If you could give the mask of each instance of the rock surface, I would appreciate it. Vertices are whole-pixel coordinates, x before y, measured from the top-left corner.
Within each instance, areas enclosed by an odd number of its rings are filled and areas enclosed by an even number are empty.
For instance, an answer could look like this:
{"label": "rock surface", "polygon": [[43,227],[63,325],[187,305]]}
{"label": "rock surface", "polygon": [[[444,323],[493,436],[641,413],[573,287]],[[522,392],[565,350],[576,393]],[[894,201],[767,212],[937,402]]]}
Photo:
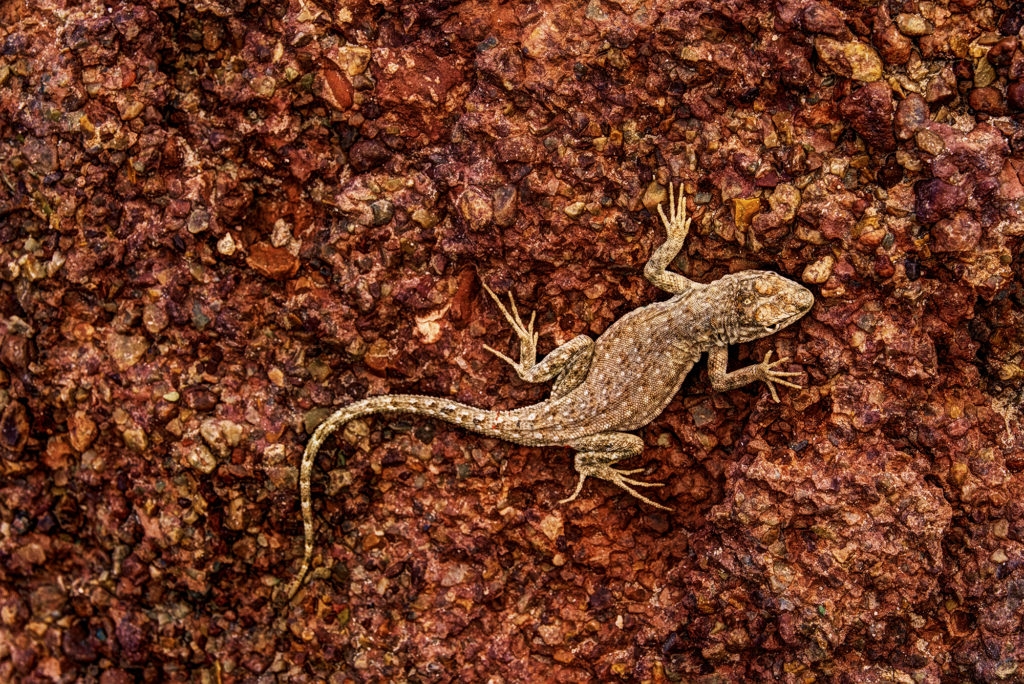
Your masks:
{"label": "rock surface", "polygon": [[[537,3],[310,0],[303,2],[41,0],[0,3],[0,681],[696,681],[998,682],[1024,679],[1024,260],[1021,3],[997,0],[943,2],[543,0]],[[715,395],[700,364],[660,419],[644,430],[646,478],[668,482],[656,495],[675,512],[653,511],[611,487],[590,483],[577,503],[558,505],[575,482],[569,451],[521,448],[418,419],[378,418],[352,423],[330,440],[317,462],[313,497],[318,529],[314,576],[291,606],[272,602],[302,557],[296,469],[309,432],[330,408],[374,393],[415,391],[503,409],[539,400],[548,388],[523,384],[481,345],[512,349],[509,331],[478,279],[537,312],[541,354],[581,333],[595,336],[627,311],[665,296],[642,279],[643,263],[664,237],[653,210],[669,182],[683,182],[695,222],[676,269],[701,282],[744,268],[770,268],[812,286],[818,303],[797,325],[733,352],[733,368],[776,350],[807,376],[776,405],[762,386]]]}

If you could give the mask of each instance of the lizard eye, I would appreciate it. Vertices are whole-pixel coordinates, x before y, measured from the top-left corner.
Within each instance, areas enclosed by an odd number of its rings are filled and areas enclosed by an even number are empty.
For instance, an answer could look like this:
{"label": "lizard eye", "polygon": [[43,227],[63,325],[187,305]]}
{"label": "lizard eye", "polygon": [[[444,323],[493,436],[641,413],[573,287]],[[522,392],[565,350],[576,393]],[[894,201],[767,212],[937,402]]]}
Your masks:
{"label": "lizard eye", "polygon": [[753,302],[753,298],[748,296],[743,299],[742,302],[744,306],[750,306]]}

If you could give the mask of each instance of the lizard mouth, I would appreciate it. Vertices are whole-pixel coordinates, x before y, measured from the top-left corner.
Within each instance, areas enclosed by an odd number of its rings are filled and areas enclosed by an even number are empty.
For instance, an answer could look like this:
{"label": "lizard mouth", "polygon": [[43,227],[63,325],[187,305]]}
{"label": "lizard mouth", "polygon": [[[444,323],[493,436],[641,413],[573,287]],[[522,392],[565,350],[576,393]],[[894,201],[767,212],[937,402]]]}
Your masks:
{"label": "lizard mouth", "polygon": [[766,325],[765,328],[768,334],[773,334],[786,327],[800,318],[807,313],[807,309],[803,309],[795,312],[770,325]]}

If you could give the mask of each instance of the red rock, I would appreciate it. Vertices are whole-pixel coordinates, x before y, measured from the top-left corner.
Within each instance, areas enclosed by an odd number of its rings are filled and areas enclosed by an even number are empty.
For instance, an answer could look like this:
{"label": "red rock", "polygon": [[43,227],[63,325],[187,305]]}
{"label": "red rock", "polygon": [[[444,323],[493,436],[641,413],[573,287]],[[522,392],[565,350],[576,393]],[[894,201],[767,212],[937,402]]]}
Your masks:
{"label": "red rock", "polygon": [[444,105],[450,91],[463,81],[464,77],[456,61],[441,57],[429,47],[419,46],[411,49],[393,47],[381,48],[374,56],[375,74],[378,80],[374,94],[377,102],[387,110],[386,117],[403,127],[402,132],[407,135],[423,134],[432,140],[437,139],[441,131],[441,122],[437,117],[438,108]]}
{"label": "red rock", "polygon": [[929,80],[925,94],[925,100],[929,103],[936,103],[940,104],[949,102],[957,95],[957,86],[956,77],[951,67],[945,67],[937,74]]}
{"label": "red rock", "polygon": [[898,27],[894,24],[889,24],[875,35],[874,43],[877,47],[882,58],[887,64],[897,65],[904,64],[908,61],[913,51],[913,41],[899,31]]}
{"label": "red rock", "polygon": [[896,110],[895,119],[895,131],[898,138],[904,140],[914,137],[917,132],[922,129],[929,118],[929,110],[924,98],[915,93],[911,93],[899,103]]}
{"label": "red rock", "polygon": [[273,279],[284,279],[289,278],[295,274],[299,267],[299,260],[285,248],[276,248],[262,241],[253,244],[249,249],[246,261],[249,266],[264,276]]}
{"label": "red rock", "polygon": [[824,33],[840,39],[847,40],[852,36],[841,13],[831,5],[814,3],[809,5],[803,10],[802,20],[803,26],[806,30],[816,33]]}
{"label": "red rock", "polygon": [[5,452],[16,454],[23,450],[29,437],[30,427],[28,413],[24,405],[19,401],[12,401],[4,409],[0,417],[0,442]]}
{"label": "red rock", "polygon": [[915,193],[916,197],[915,210],[918,220],[924,223],[933,223],[943,218],[949,217],[966,202],[966,193],[959,187],[940,179],[932,179],[927,181],[920,181],[915,186]]}
{"label": "red rock", "polygon": [[465,327],[472,320],[476,304],[476,296],[480,291],[476,274],[472,268],[466,268],[459,274],[456,292],[452,300],[451,313],[452,324],[459,328]]}
{"label": "red rock", "polygon": [[975,88],[970,91],[968,102],[975,111],[998,116],[1006,113],[1006,106],[1003,100],[1003,95],[997,88],[989,86],[982,88]]}
{"label": "red rock", "polygon": [[1007,88],[1007,101],[1011,107],[1017,110],[1021,110],[1024,109],[1024,81],[1014,81],[1009,84]]}
{"label": "red rock", "polygon": [[218,402],[218,398],[216,394],[208,388],[203,386],[191,386],[184,389],[181,393],[184,404],[189,408],[204,412],[213,410],[216,406]]}
{"label": "red rock", "polygon": [[2,348],[0,348],[0,360],[8,370],[16,372],[24,372],[34,353],[31,340],[25,336],[12,331],[2,336]]}
{"label": "red rock", "polygon": [[366,365],[378,373],[382,373],[386,371],[392,358],[393,354],[389,344],[384,338],[377,338],[369,347],[363,358]]}
{"label": "red rock", "polygon": [[1013,2],[1001,15],[999,21],[999,32],[1006,36],[1016,36],[1024,25],[1024,5],[1019,2]]}
{"label": "red rock", "polygon": [[382,166],[391,156],[391,152],[381,143],[375,140],[364,140],[354,143],[348,152],[349,162],[356,171],[363,172]]}
{"label": "red rock", "polygon": [[997,68],[1006,67],[1011,63],[1013,56],[1019,45],[1019,39],[1015,36],[1010,36],[1000,40],[988,50],[986,58],[992,66]]}
{"label": "red rock", "polygon": [[1024,53],[1019,46],[1012,54],[1007,72],[1007,77],[1012,80],[1019,80],[1024,78]]}
{"label": "red rock", "polygon": [[532,136],[521,135],[500,139],[495,142],[495,157],[498,161],[505,162],[536,163],[540,156],[540,147],[536,139]]}
{"label": "red rock", "polygon": [[140,662],[148,655],[149,640],[143,628],[134,617],[126,617],[118,621],[116,628],[116,638],[129,662]]}
{"label": "red rock", "polygon": [[511,226],[514,222],[516,217],[516,209],[518,202],[518,194],[515,186],[510,185],[506,185],[496,189],[492,195],[493,217],[495,223],[500,226],[505,227]]}
{"label": "red rock", "polygon": [[965,252],[975,248],[981,236],[981,227],[977,222],[962,213],[958,213],[955,217],[938,221],[931,229],[932,243],[932,250],[936,252]]}
{"label": "red rock", "polygon": [[324,67],[319,71],[323,86],[321,93],[324,99],[334,108],[340,111],[347,111],[353,104],[353,89],[351,84],[341,72],[332,67]]}
{"label": "red rock", "polygon": [[868,144],[880,150],[889,151],[895,149],[895,139],[893,133],[893,105],[892,92],[884,80],[862,86],[842,100],[839,107],[841,114]]}

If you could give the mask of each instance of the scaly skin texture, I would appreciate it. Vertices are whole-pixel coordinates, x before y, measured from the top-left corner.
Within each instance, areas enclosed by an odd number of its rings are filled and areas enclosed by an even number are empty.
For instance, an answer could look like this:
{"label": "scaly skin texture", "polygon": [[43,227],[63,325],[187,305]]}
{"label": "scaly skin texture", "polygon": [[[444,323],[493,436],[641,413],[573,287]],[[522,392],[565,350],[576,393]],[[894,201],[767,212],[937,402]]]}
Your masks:
{"label": "scaly skin texture", "polygon": [[596,341],[581,335],[558,347],[537,363],[534,315],[524,324],[510,294],[508,308],[484,285],[520,339],[519,362],[491,348],[486,348],[510,364],[525,382],[555,381],[549,400],[503,413],[481,409],[442,398],[412,395],[386,395],[367,398],[337,410],[318,427],[307,445],[301,465],[300,486],[305,539],[303,564],[286,594],[293,597],[309,569],[314,544],[310,488],[312,461],[326,437],[344,423],[364,415],[404,413],[433,417],[475,432],[530,446],[567,446],[576,450],[575,467],[579,475],[575,490],[563,503],[577,499],[588,476],[607,480],[654,507],[670,510],[638,492],[635,487],[659,487],[661,483],[643,482],[629,477],[639,471],[612,467],[619,461],[642,453],[643,441],[632,432],[652,422],[670,402],[701,353],[708,352],[710,381],[717,391],[734,389],[756,381],[764,381],[778,402],[774,383],[800,387],[784,378],[800,374],[773,369],[787,358],[770,361],[770,351],[761,363],[727,373],[728,346],[768,336],[807,314],[815,299],[808,289],[775,273],[752,270],[731,274],[704,285],[665,270],[681,249],[690,225],[681,191],[677,200],[670,186],[668,216],[660,204],[658,210],[669,236],[646,263],[645,276],[655,285],[673,295],[670,299],[638,308],[616,321]]}

